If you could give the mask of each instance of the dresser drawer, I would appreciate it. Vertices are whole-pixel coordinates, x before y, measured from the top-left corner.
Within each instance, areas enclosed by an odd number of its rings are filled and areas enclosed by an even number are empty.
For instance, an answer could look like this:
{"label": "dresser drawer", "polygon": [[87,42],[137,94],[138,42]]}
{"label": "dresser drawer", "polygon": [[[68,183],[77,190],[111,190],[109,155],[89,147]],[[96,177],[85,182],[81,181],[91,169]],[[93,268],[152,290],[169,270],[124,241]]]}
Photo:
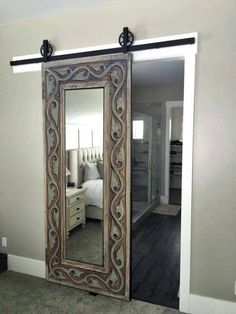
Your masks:
{"label": "dresser drawer", "polygon": [[73,204],[82,200],[83,200],[84,196],[83,194],[79,195],[76,195],[68,198],[68,205],[73,205]]}
{"label": "dresser drawer", "polygon": [[82,210],[85,210],[85,205],[83,200],[79,201],[76,201],[78,202],[71,207],[70,208],[70,217],[73,216]]}
{"label": "dresser drawer", "polygon": [[70,229],[76,226],[77,225],[81,224],[84,220],[85,216],[85,211],[83,210],[81,211],[77,214],[73,216],[70,217]]}
{"label": "dresser drawer", "polygon": [[66,235],[67,239],[69,236],[69,232],[76,227],[80,225],[85,226],[86,221],[85,214],[85,193],[86,189],[82,188],[78,189],[74,188],[70,189],[71,188],[67,188],[66,191]]}

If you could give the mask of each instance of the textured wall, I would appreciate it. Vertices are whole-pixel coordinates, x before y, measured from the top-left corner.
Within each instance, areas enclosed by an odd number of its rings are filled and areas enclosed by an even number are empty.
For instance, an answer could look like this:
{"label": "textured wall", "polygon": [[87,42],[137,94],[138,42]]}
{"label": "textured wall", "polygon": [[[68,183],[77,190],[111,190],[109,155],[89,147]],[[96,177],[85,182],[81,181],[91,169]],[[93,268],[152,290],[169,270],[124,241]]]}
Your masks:
{"label": "textured wall", "polygon": [[141,1],[127,0],[113,5],[98,7],[64,15],[31,20],[16,24],[0,26],[0,49],[1,53],[0,64],[0,97],[1,101],[0,112],[0,142],[1,152],[0,175],[0,233],[6,235],[9,241],[8,253],[44,260],[44,194],[41,79],[39,72],[13,75],[8,63],[12,56],[29,54],[37,52],[43,39],[48,38],[60,50],[115,42],[123,26],[128,25],[138,39],[185,33],[199,31],[199,53],[197,57],[194,132],[193,187],[191,292],[199,294],[234,301],[233,289],[236,273],[236,173],[235,169],[236,151],[236,134],[235,130],[236,102],[235,86],[236,78],[236,43],[235,34],[236,24],[235,13],[236,5],[235,0],[210,0],[206,2],[194,0],[171,1],[157,0]]}

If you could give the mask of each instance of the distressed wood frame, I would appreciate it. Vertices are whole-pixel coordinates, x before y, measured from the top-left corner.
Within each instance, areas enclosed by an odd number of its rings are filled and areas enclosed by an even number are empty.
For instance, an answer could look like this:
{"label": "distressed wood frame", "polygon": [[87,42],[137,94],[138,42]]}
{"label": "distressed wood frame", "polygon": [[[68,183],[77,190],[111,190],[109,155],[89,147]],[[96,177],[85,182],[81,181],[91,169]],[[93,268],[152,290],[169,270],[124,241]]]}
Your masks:
{"label": "distressed wood frame", "polygon": [[[42,73],[43,83],[44,125],[45,142],[46,188],[46,255],[47,277],[49,281],[123,299],[129,299],[130,295],[130,132],[131,66],[131,58],[129,54],[119,54],[107,56],[68,60],[44,64]],[[65,128],[64,124],[65,118],[64,110],[65,106],[64,97],[66,89],[83,88],[94,88],[100,87],[104,88],[104,201],[104,262],[102,266],[73,262],[65,259]]]}

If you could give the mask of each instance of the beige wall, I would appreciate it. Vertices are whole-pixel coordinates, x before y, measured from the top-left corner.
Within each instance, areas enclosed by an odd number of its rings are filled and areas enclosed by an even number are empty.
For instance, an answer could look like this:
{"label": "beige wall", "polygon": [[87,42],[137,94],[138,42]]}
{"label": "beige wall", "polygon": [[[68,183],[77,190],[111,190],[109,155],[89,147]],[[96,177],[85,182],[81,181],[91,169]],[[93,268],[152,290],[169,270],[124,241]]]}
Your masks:
{"label": "beige wall", "polygon": [[236,151],[236,134],[235,130],[236,102],[235,84],[236,80],[236,39],[235,34],[236,24],[235,13],[236,5],[235,0],[215,0],[203,1],[191,0],[173,1],[155,0],[143,1],[125,0],[113,5],[91,9],[65,15],[39,19],[0,27],[0,49],[1,53],[0,64],[0,143],[1,151],[0,174],[0,234],[8,237],[8,253],[44,260],[44,202],[43,157],[41,84],[40,72],[14,75],[8,61],[14,56],[34,53],[38,51],[43,39],[47,38],[52,41],[58,50],[112,43],[116,40],[123,26],[128,25],[138,39],[148,38],[199,31],[199,53],[197,58],[194,130],[193,191],[191,281],[191,292],[199,294],[229,300],[236,300],[233,294],[233,288],[236,277],[236,173],[235,169]]}

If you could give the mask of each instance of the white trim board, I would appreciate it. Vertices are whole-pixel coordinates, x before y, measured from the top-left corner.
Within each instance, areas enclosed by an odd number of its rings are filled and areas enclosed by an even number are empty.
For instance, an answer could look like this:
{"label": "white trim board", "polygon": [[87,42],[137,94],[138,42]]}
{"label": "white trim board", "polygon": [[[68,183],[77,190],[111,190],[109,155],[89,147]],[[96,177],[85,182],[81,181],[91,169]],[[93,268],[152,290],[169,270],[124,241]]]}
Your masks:
{"label": "white trim board", "polygon": [[191,222],[192,206],[192,182],[193,160],[193,137],[194,115],[194,100],[195,78],[195,53],[191,52],[187,52],[185,56],[184,85],[184,96],[183,119],[183,138],[182,161],[182,188],[181,211],[181,243],[180,266],[180,310],[189,314],[190,290],[191,262],[191,228],[192,220]]}
{"label": "white trim board", "polygon": [[224,300],[221,300],[203,296],[191,294],[190,297],[190,313],[193,314],[235,314],[236,312],[236,302],[232,302]]}
{"label": "white trim board", "polygon": [[45,262],[43,261],[33,259],[9,254],[8,257],[8,270],[9,270],[30,275],[42,278],[46,278],[46,273]]}

